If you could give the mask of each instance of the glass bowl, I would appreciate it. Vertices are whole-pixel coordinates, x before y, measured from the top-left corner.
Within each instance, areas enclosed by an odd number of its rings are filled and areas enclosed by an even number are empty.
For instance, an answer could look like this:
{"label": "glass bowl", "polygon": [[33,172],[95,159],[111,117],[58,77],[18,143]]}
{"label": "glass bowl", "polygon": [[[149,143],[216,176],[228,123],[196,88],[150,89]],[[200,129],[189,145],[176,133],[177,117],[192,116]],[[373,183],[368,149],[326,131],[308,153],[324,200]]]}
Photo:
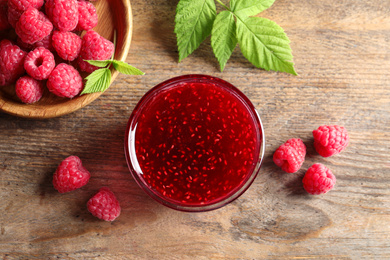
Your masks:
{"label": "glass bowl", "polygon": [[136,106],[129,119],[125,136],[125,155],[130,172],[140,187],[151,197],[160,203],[176,210],[192,212],[199,212],[217,209],[233,201],[245,192],[258,174],[263,159],[265,143],[263,127],[260,117],[252,103],[244,94],[231,84],[221,79],[205,75],[183,75],[160,83],[145,94]]}

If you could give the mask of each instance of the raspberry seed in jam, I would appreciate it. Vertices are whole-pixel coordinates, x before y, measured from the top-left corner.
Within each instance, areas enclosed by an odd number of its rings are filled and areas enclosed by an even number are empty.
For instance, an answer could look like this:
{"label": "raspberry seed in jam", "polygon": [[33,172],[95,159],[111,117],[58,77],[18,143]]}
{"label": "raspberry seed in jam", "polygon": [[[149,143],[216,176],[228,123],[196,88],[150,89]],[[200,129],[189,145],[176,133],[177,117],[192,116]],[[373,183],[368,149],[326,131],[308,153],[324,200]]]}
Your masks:
{"label": "raspberry seed in jam", "polygon": [[171,79],[156,86],[143,97],[135,109],[129,121],[126,145],[126,152],[130,170],[138,183],[147,193],[165,205],[176,209],[188,211],[200,211],[213,209],[223,206],[241,195],[249,186],[257,174],[262,159],[264,142],[260,120],[252,104],[241,92],[230,84],[220,79],[203,75],[188,75]]}

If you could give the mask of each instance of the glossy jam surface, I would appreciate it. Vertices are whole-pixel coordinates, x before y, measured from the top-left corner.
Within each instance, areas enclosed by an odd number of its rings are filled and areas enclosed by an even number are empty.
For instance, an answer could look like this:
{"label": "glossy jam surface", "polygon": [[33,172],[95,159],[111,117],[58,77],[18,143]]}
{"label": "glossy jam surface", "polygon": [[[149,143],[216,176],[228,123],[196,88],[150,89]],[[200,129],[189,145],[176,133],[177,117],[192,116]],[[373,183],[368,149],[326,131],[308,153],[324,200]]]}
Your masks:
{"label": "glossy jam surface", "polygon": [[159,196],[182,205],[201,205],[210,204],[224,199],[239,189],[253,171],[258,160],[261,138],[256,127],[253,114],[240,98],[229,89],[209,82],[185,82],[173,85],[161,90],[146,101],[139,114],[135,131],[135,152],[140,171],[139,176],[152,191]]}

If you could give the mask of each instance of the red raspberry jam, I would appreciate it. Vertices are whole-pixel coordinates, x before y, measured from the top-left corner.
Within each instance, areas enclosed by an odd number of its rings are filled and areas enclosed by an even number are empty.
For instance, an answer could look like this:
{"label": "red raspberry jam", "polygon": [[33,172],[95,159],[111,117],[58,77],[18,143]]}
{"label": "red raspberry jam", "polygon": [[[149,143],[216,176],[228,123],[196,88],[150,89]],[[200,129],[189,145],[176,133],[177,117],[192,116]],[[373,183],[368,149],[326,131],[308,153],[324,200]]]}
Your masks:
{"label": "red raspberry jam", "polygon": [[203,75],[188,75],[175,78],[159,84],[145,95],[134,110],[129,122],[126,145],[126,151],[130,169],[137,182],[150,195],[165,205],[181,210],[190,211],[199,211],[208,210],[223,206],[240,195],[247,189],[259,170],[264,146],[261,122],[252,104],[240,91],[230,84],[220,79]]}

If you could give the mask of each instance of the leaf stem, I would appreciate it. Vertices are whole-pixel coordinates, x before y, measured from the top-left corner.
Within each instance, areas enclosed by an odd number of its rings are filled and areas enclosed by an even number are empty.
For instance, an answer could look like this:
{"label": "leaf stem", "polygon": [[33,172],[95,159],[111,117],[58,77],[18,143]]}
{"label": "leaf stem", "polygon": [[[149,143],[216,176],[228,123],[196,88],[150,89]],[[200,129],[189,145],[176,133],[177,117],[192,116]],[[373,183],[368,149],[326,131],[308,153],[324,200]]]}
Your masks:
{"label": "leaf stem", "polygon": [[222,2],[219,0],[215,0],[220,4],[227,10],[231,12],[231,9]]}
{"label": "leaf stem", "polygon": [[114,56],[116,47],[116,30],[114,30],[114,36],[113,34],[114,40],[113,38],[114,51],[113,55],[112,55],[110,60],[113,61],[114,60]]}

